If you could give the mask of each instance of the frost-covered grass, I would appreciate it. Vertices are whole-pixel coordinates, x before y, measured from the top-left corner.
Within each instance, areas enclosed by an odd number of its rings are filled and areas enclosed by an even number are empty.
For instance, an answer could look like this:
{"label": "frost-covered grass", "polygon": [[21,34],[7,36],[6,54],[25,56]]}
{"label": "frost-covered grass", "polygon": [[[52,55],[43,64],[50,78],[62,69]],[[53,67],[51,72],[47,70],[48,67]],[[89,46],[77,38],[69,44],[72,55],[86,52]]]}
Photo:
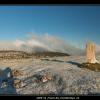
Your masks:
{"label": "frost-covered grass", "polygon": [[[16,92],[16,94],[27,94],[40,95],[44,94],[51,95],[69,95],[69,94],[73,95],[77,94],[87,95],[91,95],[95,94],[96,95],[100,95],[100,72],[96,72],[79,66],[80,64],[85,62],[85,56],[71,56],[67,57],[58,57],[46,58],[42,58],[34,59],[36,58],[22,59],[2,60],[0,60],[0,69],[5,69],[8,67],[12,69],[17,69],[22,71],[26,73],[26,74],[30,74],[30,76],[26,78],[22,78],[19,76],[18,78],[24,83],[26,85],[20,88],[15,88]],[[50,75],[51,78],[52,79],[45,82],[42,81],[42,77],[45,75]],[[98,56],[97,58],[99,62],[100,60],[100,56]],[[8,93],[12,93],[8,91]]]}

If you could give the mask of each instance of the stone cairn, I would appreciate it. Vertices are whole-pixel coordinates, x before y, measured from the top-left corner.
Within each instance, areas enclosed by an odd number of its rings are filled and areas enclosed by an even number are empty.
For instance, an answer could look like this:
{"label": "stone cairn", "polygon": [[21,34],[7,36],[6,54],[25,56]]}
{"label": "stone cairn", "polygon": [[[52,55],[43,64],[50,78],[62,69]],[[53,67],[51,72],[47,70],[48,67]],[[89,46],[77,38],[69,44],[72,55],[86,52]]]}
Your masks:
{"label": "stone cairn", "polygon": [[100,63],[96,60],[95,53],[95,44],[94,43],[88,42],[86,45],[86,53],[87,63]]}

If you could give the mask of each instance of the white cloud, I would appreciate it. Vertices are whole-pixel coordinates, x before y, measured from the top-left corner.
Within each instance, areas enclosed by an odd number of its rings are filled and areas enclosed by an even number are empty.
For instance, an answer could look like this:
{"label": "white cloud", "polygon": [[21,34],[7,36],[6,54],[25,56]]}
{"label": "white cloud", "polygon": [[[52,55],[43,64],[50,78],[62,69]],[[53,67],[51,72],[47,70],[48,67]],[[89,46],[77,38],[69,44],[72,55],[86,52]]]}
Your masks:
{"label": "white cloud", "polygon": [[24,40],[20,40],[18,39],[12,42],[0,42],[0,49],[4,49],[4,48],[8,50],[14,49],[12,50],[18,50],[30,52],[37,52],[46,51],[50,51],[61,52],[70,54],[75,55],[79,54],[83,51],[79,49],[70,45],[67,43],[66,43],[62,40],[56,37],[52,36],[47,33],[45,35],[39,36],[34,33],[33,35],[32,33],[28,39],[23,41]]}

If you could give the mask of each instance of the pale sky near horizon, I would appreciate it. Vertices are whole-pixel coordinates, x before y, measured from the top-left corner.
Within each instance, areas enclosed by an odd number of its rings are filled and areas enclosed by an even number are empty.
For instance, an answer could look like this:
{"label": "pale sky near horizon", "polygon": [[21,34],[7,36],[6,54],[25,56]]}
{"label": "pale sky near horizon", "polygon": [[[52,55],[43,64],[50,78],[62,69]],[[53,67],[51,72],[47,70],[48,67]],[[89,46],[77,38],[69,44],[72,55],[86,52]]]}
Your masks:
{"label": "pale sky near horizon", "polygon": [[0,6],[0,41],[9,41],[19,39],[25,39],[27,35],[27,33],[31,33],[32,32],[36,33],[36,35],[43,35],[46,33],[51,34],[49,35],[54,36],[60,38],[66,42],[71,44],[77,47],[82,47],[83,44],[87,41],[93,41],[98,44],[100,44],[100,6]]}

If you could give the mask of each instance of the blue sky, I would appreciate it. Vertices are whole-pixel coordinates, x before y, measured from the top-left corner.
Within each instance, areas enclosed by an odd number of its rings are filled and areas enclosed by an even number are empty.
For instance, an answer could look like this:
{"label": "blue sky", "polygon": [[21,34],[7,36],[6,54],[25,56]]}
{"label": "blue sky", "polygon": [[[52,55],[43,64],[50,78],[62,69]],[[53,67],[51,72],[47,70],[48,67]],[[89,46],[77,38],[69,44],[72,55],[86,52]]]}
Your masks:
{"label": "blue sky", "polygon": [[34,32],[38,35],[42,35],[46,33],[50,34],[50,35],[59,37],[60,38],[69,43],[78,47],[82,47],[85,42],[88,41],[93,41],[98,44],[100,44],[100,6],[0,6],[0,40],[6,41],[7,40],[24,39],[26,38],[27,33]]}

